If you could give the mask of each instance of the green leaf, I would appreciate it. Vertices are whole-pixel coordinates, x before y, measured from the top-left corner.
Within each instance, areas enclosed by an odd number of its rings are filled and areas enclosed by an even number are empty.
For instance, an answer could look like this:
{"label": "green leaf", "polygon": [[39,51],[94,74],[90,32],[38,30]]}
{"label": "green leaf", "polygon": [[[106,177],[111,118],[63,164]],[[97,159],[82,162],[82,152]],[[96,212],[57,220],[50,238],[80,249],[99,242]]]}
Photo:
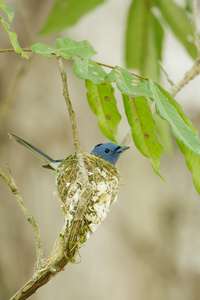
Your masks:
{"label": "green leaf", "polygon": [[143,76],[147,76],[153,78],[154,80],[158,80],[160,71],[157,61],[161,60],[162,44],[164,32],[162,26],[156,18],[151,11],[151,2],[144,0],[134,0],[131,5],[129,11],[127,26],[126,37],[126,45],[125,52],[126,66],[129,68],[138,69]]}
{"label": "green leaf", "polygon": [[104,2],[106,0],[57,0],[53,6],[51,11],[45,24],[41,31],[42,34],[48,34],[54,32],[58,32],[66,28],[75,24],[79,21],[80,18],[100,4]]}
{"label": "green leaf", "polygon": [[11,43],[13,47],[15,52],[18,53],[20,53],[22,57],[27,58],[28,60],[28,56],[25,53],[20,46],[17,38],[17,34],[14,32],[10,30],[10,24],[7,22],[2,18],[0,18],[0,21],[3,25],[7,32]]}
{"label": "green leaf", "polygon": [[141,70],[142,63],[142,59],[146,53],[146,50],[144,46],[144,42],[146,38],[146,29],[147,31],[146,22],[146,14],[148,13],[146,9],[145,1],[143,0],[132,0],[132,2],[129,10],[127,27],[126,38],[126,53],[125,55],[127,67],[134,68],[140,70]]}
{"label": "green leaf", "polygon": [[107,81],[101,84],[96,85],[91,81],[87,79],[85,82],[87,90],[87,97],[90,107],[95,115],[97,115],[98,120],[98,124],[103,134],[110,140],[116,143],[117,129],[119,123],[121,119],[121,116],[118,111],[117,106],[116,100],[114,96],[114,90],[111,84]]}
{"label": "green leaf", "polygon": [[170,126],[168,122],[162,119],[156,114],[152,116],[153,117],[156,123],[156,132],[158,139],[163,147],[167,154],[170,155],[173,153],[173,144],[171,130]]}
{"label": "green leaf", "polygon": [[5,21],[3,17],[0,14],[0,21],[6,30],[8,34],[10,41],[16,53],[20,53],[22,57],[24,57],[28,59],[28,57],[25,53],[20,46],[17,38],[17,34],[10,29],[10,24],[13,20],[14,16],[14,9],[9,7],[5,5],[4,1],[0,1],[0,9],[1,9],[7,14],[9,22]]}
{"label": "green leaf", "polygon": [[160,74],[160,66],[158,65],[158,61],[161,60],[162,48],[163,41],[164,35],[164,31],[161,25],[154,15],[150,12],[148,18],[148,23],[147,28],[148,28],[145,48],[146,52],[144,57],[143,58],[142,68],[141,71],[144,76],[146,76],[150,77],[155,80],[159,80]]}
{"label": "green leaf", "polygon": [[[192,151],[182,142],[177,139],[177,143],[181,151],[185,156],[187,165],[192,174],[193,180],[194,185],[198,193],[200,193],[200,158]],[[157,84],[157,85],[162,92],[173,106],[176,108],[179,115],[183,120],[188,127],[190,128],[193,133],[197,135],[198,133],[197,129],[194,126],[188,117],[187,117],[182,108],[174,99],[170,94]]]}
{"label": "green leaf", "polygon": [[131,126],[133,140],[135,145],[142,154],[147,157],[150,158],[152,166],[156,174],[158,174],[163,180],[163,178],[159,170],[160,160],[163,148],[158,141],[155,132],[155,122],[153,118],[152,114],[148,106],[148,103],[145,97],[132,98],[125,95],[123,95],[123,99],[125,110],[126,115],[130,126]]}
{"label": "green leaf", "polygon": [[189,148],[184,145],[185,144],[177,140],[177,143],[181,151],[184,155],[186,159],[186,163],[190,171],[191,171],[194,185],[198,193],[200,194],[200,159],[196,154],[189,150]]}
{"label": "green leaf", "polygon": [[120,66],[116,66],[109,74],[107,78],[110,82],[116,82],[117,88],[124,94],[134,98],[139,97],[144,95],[149,96],[151,96],[151,92],[147,89],[146,80],[145,82],[141,82],[136,76],[134,76],[124,69],[119,67]]}
{"label": "green leaf", "polygon": [[181,141],[182,142],[193,152],[198,156],[200,157],[200,142],[196,133],[192,131],[190,127],[186,124],[186,120],[187,118],[185,114],[183,115],[180,114],[180,108],[177,109],[178,105],[173,105],[175,104],[174,99],[173,103],[170,102],[167,96],[167,92],[164,94],[160,88],[150,79],[149,78],[148,83],[149,88],[153,95],[152,95],[151,99],[156,102],[156,110],[159,116],[170,123],[172,130],[173,133],[177,140]]}
{"label": "green leaf", "polygon": [[44,56],[45,57],[50,58],[52,53],[56,54],[57,52],[55,48],[45,45],[39,42],[40,43],[33,44],[31,47],[31,51],[37,53],[38,53]]}
{"label": "green leaf", "polygon": [[76,41],[68,37],[67,38],[61,39],[57,39],[56,42],[56,47],[60,54],[61,55],[65,58],[72,58],[72,59],[77,56],[81,57],[82,58],[86,58],[94,56],[97,53],[92,46],[87,40],[81,41]]}
{"label": "green leaf", "polygon": [[50,58],[52,53],[58,55],[56,56],[61,56],[65,58],[66,59],[73,59],[77,58],[77,56],[85,58],[90,57],[96,54],[96,52],[88,41],[85,40],[80,42],[81,41],[77,41],[70,39],[72,38],[66,37],[68,38],[61,39],[57,39],[56,42],[56,48],[45,45],[41,43],[40,42],[32,45],[31,49],[32,51],[40,54],[48,58]]}
{"label": "green leaf", "polygon": [[186,1],[185,6],[185,11],[190,12],[188,13],[192,13],[193,9],[192,5],[192,1],[190,0],[186,0],[185,3]]}
{"label": "green leaf", "polygon": [[160,90],[171,104],[175,107],[178,113],[183,120],[187,126],[189,126],[192,131],[197,134],[198,134],[198,131],[187,116],[183,110],[180,104],[175,101],[175,100],[170,93],[166,91],[166,90],[156,83],[156,84]]}
{"label": "green leaf", "polygon": [[193,26],[186,13],[184,9],[177,5],[174,1],[170,0],[161,0],[156,2],[157,6],[160,10],[165,20],[168,24],[172,31],[180,42],[181,42],[190,56],[194,59],[197,57],[197,51],[196,47],[194,43],[194,33]]}
{"label": "green leaf", "polygon": [[89,58],[83,59],[81,59],[77,57],[74,58],[73,70],[77,77],[81,79],[89,79],[95,84],[99,84],[103,81],[104,81],[107,74],[100,65],[99,65],[90,59]]}
{"label": "green leaf", "polygon": [[1,9],[7,14],[10,24],[13,20],[14,16],[14,9],[9,7],[5,5],[4,1],[0,1],[0,9]]}

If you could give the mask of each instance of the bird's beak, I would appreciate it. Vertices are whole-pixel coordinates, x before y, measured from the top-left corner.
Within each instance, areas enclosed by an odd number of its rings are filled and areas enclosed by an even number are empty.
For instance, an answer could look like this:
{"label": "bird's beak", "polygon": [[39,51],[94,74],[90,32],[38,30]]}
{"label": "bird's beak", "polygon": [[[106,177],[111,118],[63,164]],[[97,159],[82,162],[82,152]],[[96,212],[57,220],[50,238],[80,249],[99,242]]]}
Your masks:
{"label": "bird's beak", "polygon": [[121,146],[123,147],[119,146],[114,152],[114,153],[119,152],[117,153],[121,152],[120,153],[130,148],[131,147],[125,146]]}

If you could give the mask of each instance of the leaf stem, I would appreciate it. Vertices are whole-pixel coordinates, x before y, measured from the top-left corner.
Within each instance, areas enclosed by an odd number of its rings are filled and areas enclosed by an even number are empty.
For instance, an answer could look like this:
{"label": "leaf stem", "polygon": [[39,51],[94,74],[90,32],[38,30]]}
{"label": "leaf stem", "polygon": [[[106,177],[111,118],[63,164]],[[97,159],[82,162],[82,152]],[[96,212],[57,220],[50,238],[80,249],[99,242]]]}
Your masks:
{"label": "leaf stem", "polygon": [[[109,68],[114,69],[114,66],[113,66],[99,62],[94,61],[98,64],[98,65]],[[148,77],[144,77],[134,73],[131,72],[129,73],[139,78],[146,80],[148,80]]]}
{"label": "leaf stem", "polygon": [[[13,49],[1,49],[0,52],[1,53],[14,52],[15,53],[17,52]],[[27,52],[32,52],[32,50],[30,49],[22,49],[22,51]]]}
{"label": "leaf stem", "polygon": [[[98,65],[102,66],[107,68],[114,69],[114,66],[113,66],[99,62],[95,61]],[[15,52],[14,49],[2,49],[1,51],[0,49],[0,53],[11,52]],[[148,79],[148,77],[144,77],[134,73],[131,72],[129,73],[139,78],[146,80]],[[30,49],[23,49],[23,48],[21,49],[25,52],[32,52],[32,50]],[[55,53],[51,53],[51,55],[56,55]]]}

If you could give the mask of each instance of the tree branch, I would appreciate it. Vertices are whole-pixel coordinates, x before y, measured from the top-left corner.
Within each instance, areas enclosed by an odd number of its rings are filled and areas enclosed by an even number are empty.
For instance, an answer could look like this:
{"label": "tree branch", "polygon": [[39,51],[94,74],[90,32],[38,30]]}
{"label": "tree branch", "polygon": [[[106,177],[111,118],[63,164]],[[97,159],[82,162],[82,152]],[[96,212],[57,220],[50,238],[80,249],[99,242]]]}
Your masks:
{"label": "tree branch", "polygon": [[5,182],[9,187],[11,191],[16,198],[19,205],[27,220],[28,220],[32,227],[34,232],[36,245],[37,263],[37,269],[39,269],[41,267],[42,263],[43,252],[41,242],[41,238],[40,231],[35,219],[29,212],[25,205],[23,200],[21,196],[18,188],[15,182],[11,173],[10,167],[8,165],[9,175],[10,173],[10,177],[9,179],[0,167],[0,176]]}
{"label": "tree branch", "polygon": [[[61,58],[58,58],[59,67],[63,86],[63,93],[68,109],[72,126],[75,150],[75,154],[71,155],[64,160],[59,166],[56,173],[56,180],[59,197],[62,202],[62,207],[64,214],[64,225],[59,235],[56,240],[54,248],[48,258],[40,263],[40,268],[38,268],[31,278],[10,300],[28,299],[36,290],[45,284],[58,273],[63,270],[69,262],[74,262],[76,256],[79,250],[85,243],[92,233],[94,233],[97,227],[106,216],[109,211],[109,206],[113,203],[116,198],[119,178],[119,171],[115,166],[95,156],[85,153],[80,147],[77,130],[75,116],[69,96],[67,84],[67,77],[62,64]],[[19,198],[19,192],[15,185],[5,177],[5,173],[1,173],[3,178],[7,184],[11,187],[14,194]],[[20,197],[19,202],[28,220],[35,225],[32,219]]]}
{"label": "tree branch", "polygon": [[165,75],[168,82],[169,82],[171,86],[176,85],[174,83],[170,78],[167,72],[164,68],[161,62],[162,61],[158,61],[158,64],[161,69]]}
{"label": "tree branch", "polygon": [[173,97],[187,84],[193,79],[200,74],[200,60],[198,59],[197,59],[192,67],[185,75],[183,79],[173,86],[172,87],[170,90],[170,92]]}

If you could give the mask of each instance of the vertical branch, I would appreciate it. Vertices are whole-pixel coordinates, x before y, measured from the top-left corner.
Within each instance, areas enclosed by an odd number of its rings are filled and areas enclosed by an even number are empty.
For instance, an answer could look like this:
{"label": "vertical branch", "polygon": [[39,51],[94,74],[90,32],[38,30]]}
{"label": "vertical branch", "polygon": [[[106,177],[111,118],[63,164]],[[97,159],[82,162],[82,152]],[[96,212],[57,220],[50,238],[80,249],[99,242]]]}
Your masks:
{"label": "vertical branch", "polygon": [[70,118],[72,128],[73,140],[74,145],[76,153],[80,153],[81,149],[80,144],[77,127],[76,122],[75,113],[72,106],[70,99],[69,93],[68,91],[67,76],[65,71],[64,68],[61,57],[57,57],[57,59],[61,76],[62,80],[63,88],[63,95],[65,99],[67,106]]}

